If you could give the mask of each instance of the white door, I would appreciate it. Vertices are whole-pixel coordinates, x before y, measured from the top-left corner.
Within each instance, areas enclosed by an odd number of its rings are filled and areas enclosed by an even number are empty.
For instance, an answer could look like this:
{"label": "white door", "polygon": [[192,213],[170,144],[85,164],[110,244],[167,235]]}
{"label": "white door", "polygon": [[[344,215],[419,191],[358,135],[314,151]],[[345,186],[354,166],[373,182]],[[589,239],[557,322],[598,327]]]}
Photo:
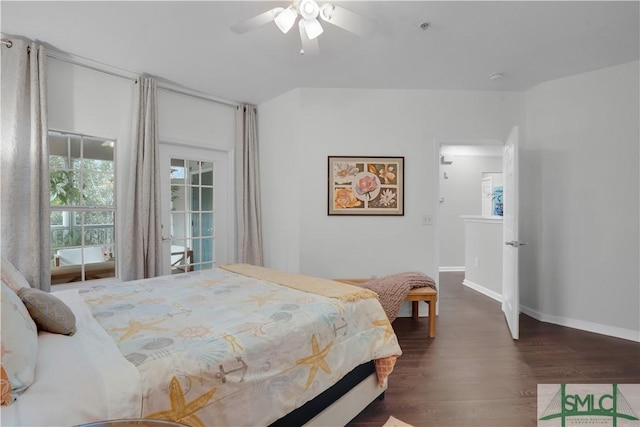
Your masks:
{"label": "white door", "polygon": [[231,200],[228,185],[229,155],[225,152],[167,144],[160,145],[163,256],[163,274],[172,274],[212,268],[221,263],[228,262],[231,221],[230,208]]}
{"label": "white door", "polygon": [[503,288],[503,297],[502,308],[513,339],[519,339],[519,291],[518,268],[518,249],[522,244],[518,240],[518,128],[514,126],[505,144],[503,158],[503,235],[505,243],[503,250],[503,270],[502,274]]}

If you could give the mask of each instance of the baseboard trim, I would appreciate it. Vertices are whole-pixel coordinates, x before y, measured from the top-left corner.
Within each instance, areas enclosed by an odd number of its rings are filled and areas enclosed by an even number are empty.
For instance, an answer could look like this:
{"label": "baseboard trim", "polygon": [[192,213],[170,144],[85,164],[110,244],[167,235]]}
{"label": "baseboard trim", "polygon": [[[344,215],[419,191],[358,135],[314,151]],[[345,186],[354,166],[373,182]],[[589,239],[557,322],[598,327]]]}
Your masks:
{"label": "baseboard trim", "polygon": [[465,266],[440,266],[439,268],[439,272],[465,272]]}
{"label": "baseboard trim", "polygon": [[523,313],[540,321],[590,332],[614,337],[628,340],[636,342],[640,342],[640,331],[637,331],[621,328],[575,319],[568,318],[546,314],[526,306],[520,305],[520,311]]}
{"label": "baseboard trim", "polygon": [[496,292],[474,282],[467,279],[464,279],[462,283],[463,285],[468,287],[475,291],[476,291],[497,301],[502,303],[503,299],[502,295]]}

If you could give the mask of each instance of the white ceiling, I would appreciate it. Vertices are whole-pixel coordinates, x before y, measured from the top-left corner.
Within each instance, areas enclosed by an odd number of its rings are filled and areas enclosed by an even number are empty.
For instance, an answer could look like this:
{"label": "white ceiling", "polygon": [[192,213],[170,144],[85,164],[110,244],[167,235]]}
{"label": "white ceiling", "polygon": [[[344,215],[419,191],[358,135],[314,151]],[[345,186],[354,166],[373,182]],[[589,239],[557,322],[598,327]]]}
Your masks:
{"label": "white ceiling", "polygon": [[[320,56],[299,56],[300,42],[297,30],[283,35],[273,23],[243,35],[232,33],[230,26],[274,7],[287,5],[288,1],[221,1],[63,2],[1,1],[1,28],[3,35],[20,35],[41,41],[58,50],[137,73],[147,73],[168,82],[230,100],[258,104],[298,87],[476,90],[526,90],[542,82],[640,59],[639,1],[538,1],[468,1],[338,1],[334,3],[377,21],[376,33],[368,38],[362,38],[327,24],[319,40]],[[487,76],[495,72],[503,72],[505,77],[494,81]],[[420,23],[430,22],[428,31],[420,30]]]}

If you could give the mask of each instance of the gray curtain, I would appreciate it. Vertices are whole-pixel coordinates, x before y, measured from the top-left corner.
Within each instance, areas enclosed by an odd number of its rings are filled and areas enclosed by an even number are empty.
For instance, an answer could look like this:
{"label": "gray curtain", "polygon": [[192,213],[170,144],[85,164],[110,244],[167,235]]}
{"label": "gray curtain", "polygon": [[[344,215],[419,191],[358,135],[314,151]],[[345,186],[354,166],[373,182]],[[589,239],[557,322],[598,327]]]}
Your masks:
{"label": "gray curtain", "polygon": [[237,261],[250,264],[262,266],[263,261],[261,222],[261,208],[259,178],[258,146],[256,124],[256,107],[251,105],[242,105],[237,107],[236,116],[236,193],[238,241]]}
{"label": "gray curtain", "polygon": [[160,186],[157,111],[157,97],[156,80],[146,77],[140,77],[136,83],[137,99],[134,109],[133,132],[131,148],[129,178],[126,201],[124,219],[124,239],[120,256],[120,278],[125,281],[158,276],[162,273],[161,238]]}
{"label": "gray curtain", "polygon": [[25,277],[32,287],[50,291],[50,217],[47,124],[46,52],[44,47],[32,42],[11,38],[11,46],[1,45],[1,167],[1,252]]}

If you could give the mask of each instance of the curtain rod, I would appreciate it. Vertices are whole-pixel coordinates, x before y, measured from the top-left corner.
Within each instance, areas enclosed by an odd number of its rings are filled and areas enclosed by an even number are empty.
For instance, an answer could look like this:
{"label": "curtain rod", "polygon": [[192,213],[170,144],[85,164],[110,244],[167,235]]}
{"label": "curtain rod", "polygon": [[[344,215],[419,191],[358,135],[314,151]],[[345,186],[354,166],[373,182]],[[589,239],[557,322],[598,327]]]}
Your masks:
{"label": "curtain rod", "polygon": [[[99,72],[133,81],[136,81],[140,74],[117,67],[109,65],[93,60],[56,50],[47,46],[47,56],[61,61],[91,69]],[[180,88],[173,85],[157,81],[157,88],[183,95],[218,103],[234,107],[241,105],[240,103],[213,96],[203,92],[189,89]],[[2,42],[5,43],[4,39]]]}
{"label": "curtain rod", "polygon": [[13,44],[11,40],[4,40],[4,39],[0,41],[1,43],[5,45],[9,48],[11,48]]}
{"label": "curtain rod", "polygon": [[214,97],[205,93],[197,91],[193,91],[188,89],[176,88],[172,85],[168,85],[159,81],[157,83],[157,88],[160,89],[171,92],[200,99],[214,102],[226,105],[233,107],[237,107],[242,104],[235,102],[220,98]]}

